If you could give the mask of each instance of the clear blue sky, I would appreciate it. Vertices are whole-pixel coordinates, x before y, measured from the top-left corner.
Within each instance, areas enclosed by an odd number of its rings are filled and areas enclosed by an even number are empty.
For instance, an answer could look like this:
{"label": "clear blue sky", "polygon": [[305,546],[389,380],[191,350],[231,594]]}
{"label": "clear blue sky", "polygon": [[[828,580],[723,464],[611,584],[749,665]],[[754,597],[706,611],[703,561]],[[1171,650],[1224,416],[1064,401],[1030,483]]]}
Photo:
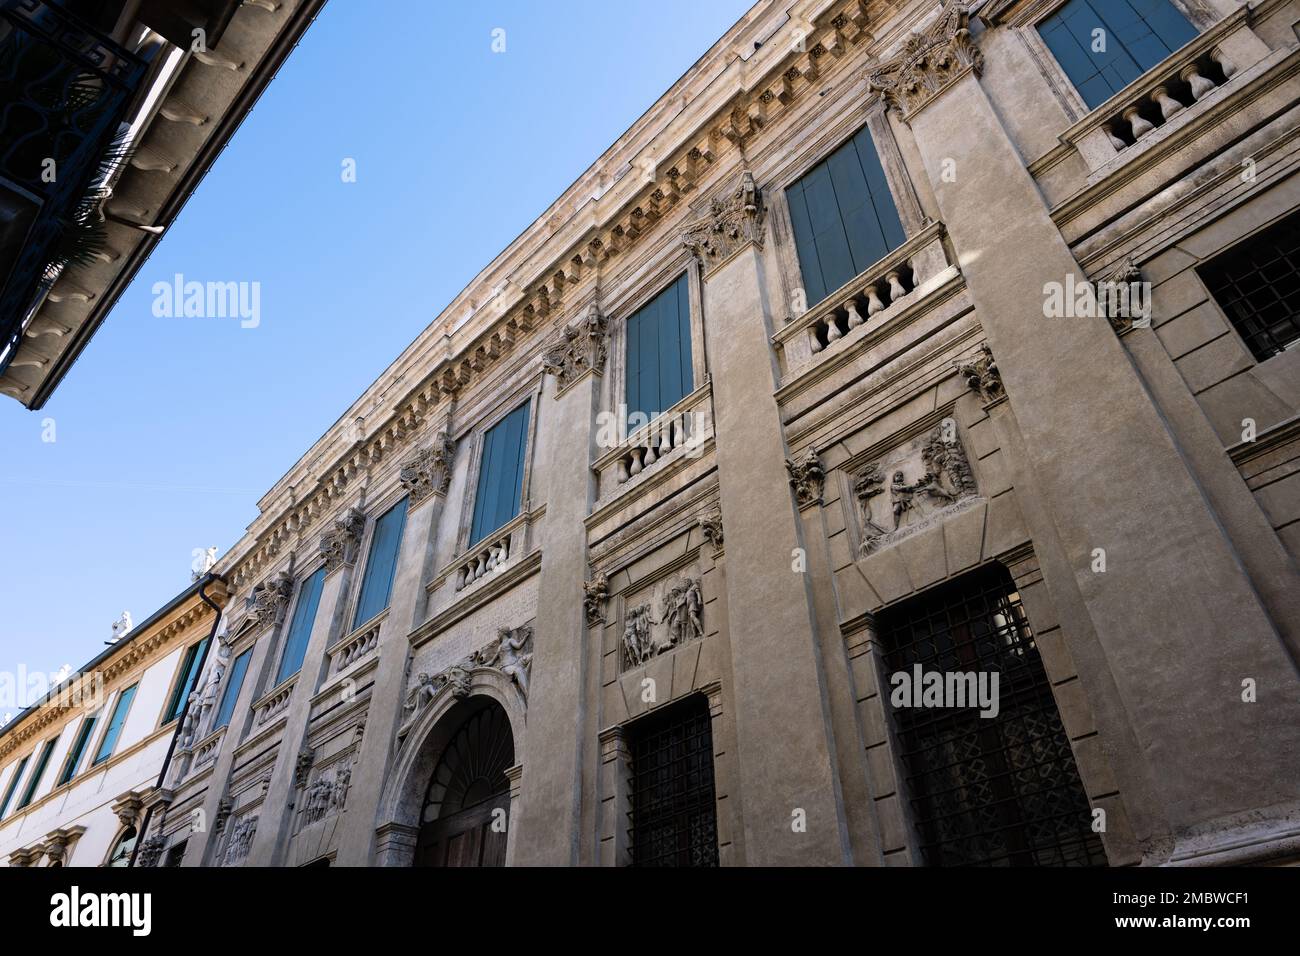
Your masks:
{"label": "clear blue sky", "polygon": [[[45,408],[33,414],[6,397],[0,403],[0,671],[76,669],[98,653],[123,608],[141,621],[189,584],[192,549],[216,545],[224,554],[256,516],[256,501],[477,273],[528,225],[742,15],[752,0],[493,0],[468,4],[405,0],[330,0]],[[152,285],[179,273],[196,280],[260,282],[261,325],[244,330],[237,319],[154,317]],[[356,159],[357,183],[341,182],[341,163]],[[492,53],[492,30],[505,29],[506,52]],[[55,421],[55,442],[41,441],[46,417]]]}

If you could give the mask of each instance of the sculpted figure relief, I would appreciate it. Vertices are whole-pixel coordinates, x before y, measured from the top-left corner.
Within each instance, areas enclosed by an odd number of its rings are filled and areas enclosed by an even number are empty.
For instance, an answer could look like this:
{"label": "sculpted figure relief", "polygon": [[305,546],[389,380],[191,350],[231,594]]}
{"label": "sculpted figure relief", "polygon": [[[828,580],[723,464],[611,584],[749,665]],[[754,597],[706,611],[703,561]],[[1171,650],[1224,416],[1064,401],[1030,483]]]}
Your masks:
{"label": "sculpted figure relief", "polygon": [[625,669],[640,666],[652,658],[686,642],[703,636],[703,601],[698,579],[685,579],[672,585],[663,600],[663,611],[659,620],[654,620],[649,604],[638,605],[625,611],[625,626],[623,640]]}

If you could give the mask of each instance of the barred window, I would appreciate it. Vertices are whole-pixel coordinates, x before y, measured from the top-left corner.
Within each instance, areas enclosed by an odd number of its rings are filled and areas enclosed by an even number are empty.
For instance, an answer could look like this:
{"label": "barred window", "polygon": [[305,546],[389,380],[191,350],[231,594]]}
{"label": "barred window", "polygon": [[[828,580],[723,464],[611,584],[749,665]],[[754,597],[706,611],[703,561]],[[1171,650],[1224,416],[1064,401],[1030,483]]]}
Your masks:
{"label": "barred window", "polygon": [[1100,838],[1091,829],[1091,812],[1035,641],[1012,579],[1005,568],[994,563],[883,612],[877,619],[887,672],[915,675],[918,664],[923,673],[998,673],[997,716],[983,717],[979,707],[892,707],[911,808],[921,839],[921,854],[926,865],[1106,865]]}
{"label": "barred window", "polygon": [[1300,214],[1293,215],[1219,255],[1199,271],[1208,289],[1259,362],[1300,345]]}
{"label": "barred window", "polygon": [[629,737],[632,775],[630,820],[632,865],[636,866],[718,866],[718,857],[711,721],[706,697],[695,695],[631,725]]}

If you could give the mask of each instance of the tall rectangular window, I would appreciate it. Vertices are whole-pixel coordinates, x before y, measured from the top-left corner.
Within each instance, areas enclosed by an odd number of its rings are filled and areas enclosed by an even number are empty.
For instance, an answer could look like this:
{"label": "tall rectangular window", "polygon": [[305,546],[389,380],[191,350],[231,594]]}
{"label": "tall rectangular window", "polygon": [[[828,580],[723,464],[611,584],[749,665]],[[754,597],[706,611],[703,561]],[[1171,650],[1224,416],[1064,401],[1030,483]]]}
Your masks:
{"label": "tall rectangular window", "polygon": [[706,697],[694,695],[632,725],[629,742],[632,766],[631,807],[631,853],[634,866],[718,866],[718,857],[711,721]]}
{"label": "tall rectangular window", "polygon": [[683,275],[627,320],[627,403],[629,416],[639,412],[652,419],[671,407],[694,388],[693,378],[689,299],[687,275]]}
{"label": "tall rectangular window", "polygon": [[525,402],[486,432],[477,484],[469,544],[474,544],[518,515],[521,503],[525,456],[529,420],[530,402]]}
{"label": "tall rectangular window", "polygon": [[18,764],[11,779],[6,789],[3,801],[0,805],[0,819],[7,812],[10,802],[24,772],[31,755],[23,757]]}
{"label": "tall rectangular window", "polygon": [[376,520],[353,624],[354,629],[372,618],[388,607],[393,579],[406,515],[407,502],[405,498]]}
{"label": "tall rectangular window", "polygon": [[57,785],[62,785],[72,779],[83,756],[94,728],[98,721],[98,713],[83,718],[74,741],[59,777]]}
{"label": "tall rectangular window", "polygon": [[868,127],[863,128],[786,190],[807,305],[813,306],[903,243],[906,237]]}
{"label": "tall rectangular window", "polygon": [[226,684],[213,728],[214,731],[228,725],[232,716],[242,685],[253,648],[249,648],[240,654],[233,662],[226,680]]}
{"label": "tall rectangular window", "polygon": [[22,797],[18,804],[16,809],[22,809],[30,804],[40,783],[58,739],[57,735],[45,743],[41,750],[37,761],[30,776]]}
{"label": "tall rectangular window", "polygon": [[120,693],[114,707],[106,730],[95,758],[92,763],[92,767],[104,762],[112,755],[137,689],[137,685],[132,685]]}
{"label": "tall rectangular window", "polygon": [[325,571],[321,567],[302,583],[295,612],[288,630],[276,680],[277,685],[298,672],[302,665],[313,626],[322,590]]}
{"label": "tall rectangular window", "polygon": [[203,652],[209,640],[205,638],[187,648],[183,657],[179,679],[174,687],[165,716],[164,723],[171,722],[179,716],[187,699],[192,691],[199,675],[199,668],[203,660]]}
{"label": "tall rectangular window", "polygon": [[1208,289],[1258,362],[1284,351],[1300,347],[1300,214],[1294,214],[1220,255],[1198,270]]}
{"label": "tall rectangular window", "polygon": [[[881,612],[877,619],[908,795],[921,840],[920,854],[927,865],[991,866],[1089,866],[1107,863],[1101,843],[1091,828],[1091,811],[1041,658],[1013,581],[1005,568],[994,563]],[[944,700],[949,706],[918,706],[921,690],[934,682],[933,674],[939,675],[941,686],[961,687],[965,700]],[[990,675],[998,674],[996,689]]]}
{"label": "tall rectangular window", "polygon": [[1038,25],[1040,35],[1089,108],[1095,108],[1196,36],[1197,31],[1183,14],[1168,0],[1071,0]]}

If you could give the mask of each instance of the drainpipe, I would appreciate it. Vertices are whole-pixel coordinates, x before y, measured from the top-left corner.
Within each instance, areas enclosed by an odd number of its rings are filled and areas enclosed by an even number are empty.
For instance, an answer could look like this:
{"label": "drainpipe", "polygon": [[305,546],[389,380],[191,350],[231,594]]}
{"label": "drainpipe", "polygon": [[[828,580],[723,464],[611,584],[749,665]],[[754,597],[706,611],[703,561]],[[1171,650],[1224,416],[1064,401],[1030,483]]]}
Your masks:
{"label": "drainpipe", "polygon": [[[201,599],[215,611],[215,617],[196,674],[202,674],[224,611],[206,594],[206,589],[214,582],[226,583],[225,579],[208,571],[199,584],[198,593]],[[187,694],[182,710],[178,716],[176,724],[155,789],[161,789],[165,781],[180,730],[184,725],[185,718],[190,706],[189,694]],[[137,832],[137,837],[128,866],[133,868],[136,862],[136,858],[150,824],[154,806],[150,805],[146,812],[144,820]]]}

